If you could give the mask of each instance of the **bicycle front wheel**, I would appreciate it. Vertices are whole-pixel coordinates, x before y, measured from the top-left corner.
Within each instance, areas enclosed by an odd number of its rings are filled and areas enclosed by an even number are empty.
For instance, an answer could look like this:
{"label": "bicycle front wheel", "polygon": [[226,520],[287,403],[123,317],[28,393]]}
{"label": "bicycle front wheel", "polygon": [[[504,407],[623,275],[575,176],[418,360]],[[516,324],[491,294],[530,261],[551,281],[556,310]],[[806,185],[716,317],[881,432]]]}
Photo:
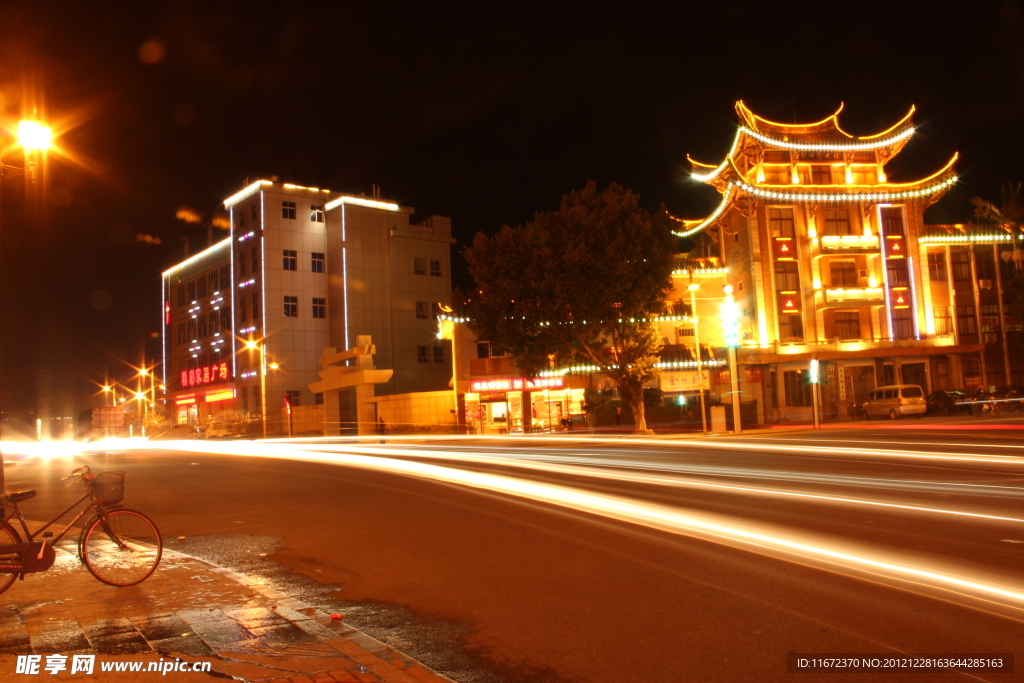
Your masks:
{"label": "bicycle front wheel", "polygon": [[[21,544],[21,538],[17,531],[6,522],[0,522],[0,546],[6,546]],[[0,573],[0,593],[6,591],[14,582],[19,575],[15,573]],[[20,562],[20,554],[12,552],[4,552],[0,549],[0,565],[7,564],[12,564]]]}
{"label": "bicycle front wheel", "polygon": [[156,526],[147,516],[134,510],[118,509],[96,519],[86,530],[82,550],[82,559],[88,570],[100,581],[115,586],[128,586],[137,584],[149,577],[157,567],[162,553],[162,541]]}

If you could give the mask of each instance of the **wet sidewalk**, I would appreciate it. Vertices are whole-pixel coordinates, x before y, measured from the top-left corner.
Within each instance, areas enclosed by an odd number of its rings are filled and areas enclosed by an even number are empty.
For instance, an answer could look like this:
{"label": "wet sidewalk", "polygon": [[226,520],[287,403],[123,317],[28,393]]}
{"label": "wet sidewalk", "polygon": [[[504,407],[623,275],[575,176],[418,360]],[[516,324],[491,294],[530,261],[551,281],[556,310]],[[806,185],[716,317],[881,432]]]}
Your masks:
{"label": "wet sidewalk", "polygon": [[441,683],[451,681],[342,621],[272,589],[261,582],[167,549],[155,574],[137,586],[117,588],[96,581],[74,554],[74,544],[60,544],[53,569],[15,582],[0,598],[0,681],[93,681],[97,682],[200,681],[213,677],[231,680],[309,683]]}

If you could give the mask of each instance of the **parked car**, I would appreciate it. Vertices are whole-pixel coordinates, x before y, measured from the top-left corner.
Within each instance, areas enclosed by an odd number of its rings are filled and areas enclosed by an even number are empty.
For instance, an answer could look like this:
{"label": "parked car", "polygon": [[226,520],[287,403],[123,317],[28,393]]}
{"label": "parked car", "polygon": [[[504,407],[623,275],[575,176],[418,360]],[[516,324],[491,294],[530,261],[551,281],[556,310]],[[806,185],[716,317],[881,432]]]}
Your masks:
{"label": "parked car", "polygon": [[951,414],[961,412],[965,413],[971,410],[971,399],[970,395],[963,391],[957,390],[941,390],[932,393],[926,398],[927,408],[927,413],[947,416]]}
{"label": "parked car", "polygon": [[866,419],[873,417],[888,417],[893,420],[902,415],[915,415],[919,417],[923,416],[927,410],[927,404],[923,390],[919,385],[895,385],[880,387],[870,392],[862,408],[862,416]]}

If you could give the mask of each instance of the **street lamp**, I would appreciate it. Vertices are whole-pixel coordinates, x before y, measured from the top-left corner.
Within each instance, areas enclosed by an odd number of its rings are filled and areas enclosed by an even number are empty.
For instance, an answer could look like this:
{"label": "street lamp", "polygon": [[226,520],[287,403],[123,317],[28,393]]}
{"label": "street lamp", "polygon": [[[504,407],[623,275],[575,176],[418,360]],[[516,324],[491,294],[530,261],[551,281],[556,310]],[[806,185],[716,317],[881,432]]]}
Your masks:
{"label": "street lamp", "polygon": [[740,413],[740,398],[736,365],[737,365],[736,348],[739,344],[738,317],[738,311],[733,295],[733,286],[725,285],[724,289],[725,297],[722,307],[721,312],[729,358],[730,376],[732,399],[732,408],[734,423],[734,434],[742,433]]}
{"label": "street lamp", "polygon": [[696,312],[696,293],[700,287],[700,283],[691,283],[687,288],[690,293],[691,308],[690,313],[693,324],[696,353],[696,364],[700,397],[700,409],[701,415],[702,433],[707,434],[705,398],[705,393],[702,369],[702,354],[700,346],[698,327],[699,319]]}
{"label": "street lamp", "polygon": [[[53,134],[50,128],[36,121],[24,120],[18,124],[18,143],[25,151],[25,158],[26,166],[29,170],[29,177],[34,185],[36,179],[36,169],[35,152],[48,150],[52,145]],[[0,486],[3,482],[2,471],[3,460],[2,435],[3,409],[0,403]],[[25,173],[25,169],[7,165],[0,161],[0,177],[4,169]],[[2,243],[2,216],[0,216],[0,243]],[[0,389],[2,389],[2,377],[0,377]],[[2,325],[2,316],[0,316],[0,325]],[[0,289],[2,289],[2,282],[0,282]]]}
{"label": "street lamp", "polygon": [[260,385],[261,389],[260,402],[262,425],[262,435],[265,440],[267,437],[267,412],[266,389],[266,366],[263,340],[258,342],[253,340],[249,340],[245,342],[245,348],[252,350],[258,348],[260,356]]}

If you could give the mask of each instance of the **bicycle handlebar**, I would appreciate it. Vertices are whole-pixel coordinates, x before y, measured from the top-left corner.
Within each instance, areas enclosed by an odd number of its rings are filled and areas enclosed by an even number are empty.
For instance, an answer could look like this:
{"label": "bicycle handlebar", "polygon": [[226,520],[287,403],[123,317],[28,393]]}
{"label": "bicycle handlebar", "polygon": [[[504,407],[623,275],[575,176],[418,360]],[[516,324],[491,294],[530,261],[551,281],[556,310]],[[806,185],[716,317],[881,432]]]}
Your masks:
{"label": "bicycle handlebar", "polygon": [[61,482],[75,477],[81,477],[84,479],[90,478],[91,470],[88,465],[83,465],[74,469],[73,469],[69,475],[59,479]]}

